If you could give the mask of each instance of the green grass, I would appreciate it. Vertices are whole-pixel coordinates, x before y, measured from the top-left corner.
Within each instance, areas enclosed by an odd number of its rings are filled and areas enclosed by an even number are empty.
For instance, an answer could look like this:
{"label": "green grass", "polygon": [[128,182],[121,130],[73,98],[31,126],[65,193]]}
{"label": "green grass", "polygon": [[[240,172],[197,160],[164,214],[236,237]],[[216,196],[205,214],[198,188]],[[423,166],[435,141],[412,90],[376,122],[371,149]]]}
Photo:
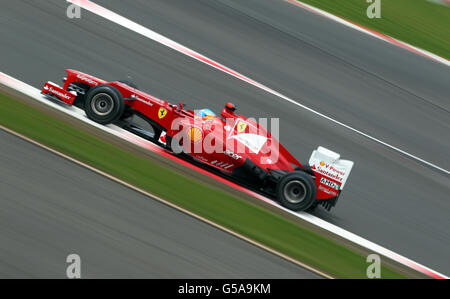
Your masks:
{"label": "green grass", "polygon": [[301,1],[356,23],[393,37],[436,54],[445,58],[450,59],[450,7],[440,5],[423,0],[381,0],[381,18],[369,19],[366,14],[366,10],[371,3],[367,3],[366,0],[301,0]]}
{"label": "green grass", "polygon": [[[319,269],[336,277],[345,278],[365,278],[367,265],[365,257],[341,245],[257,206],[175,172],[140,156],[131,153],[97,138],[92,135],[12,98],[0,94],[0,124],[66,154],[161,197],[204,217],[264,244],[272,248]],[[404,278],[403,275],[383,266],[381,274],[383,278]]]}

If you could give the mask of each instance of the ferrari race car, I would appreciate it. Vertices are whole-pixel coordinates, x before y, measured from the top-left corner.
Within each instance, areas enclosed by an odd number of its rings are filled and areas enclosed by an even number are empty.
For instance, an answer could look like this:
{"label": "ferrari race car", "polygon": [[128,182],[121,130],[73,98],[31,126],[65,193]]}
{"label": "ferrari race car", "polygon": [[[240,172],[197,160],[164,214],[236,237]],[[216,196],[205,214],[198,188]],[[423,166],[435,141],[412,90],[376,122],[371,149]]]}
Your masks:
{"label": "ferrari race car", "polygon": [[236,107],[231,103],[227,103],[218,117],[209,109],[195,110],[185,110],[182,103],[175,105],[159,99],[141,91],[132,82],[118,81],[109,82],[81,72],[68,69],[62,87],[52,82],[46,82],[42,89],[42,93],[53,99],[82,108],[89,119],[104,125],[113,123],[180,156],[265,195],[277,201],[286,208],[296,211],[311,210],[320,205],[329,210],[336,204],[353,166],[353,162],[340,159],[340,155],[323,147],[319,147],[313,151],[308,164],[301,164],[261,125],[255,120],[236,114]]}

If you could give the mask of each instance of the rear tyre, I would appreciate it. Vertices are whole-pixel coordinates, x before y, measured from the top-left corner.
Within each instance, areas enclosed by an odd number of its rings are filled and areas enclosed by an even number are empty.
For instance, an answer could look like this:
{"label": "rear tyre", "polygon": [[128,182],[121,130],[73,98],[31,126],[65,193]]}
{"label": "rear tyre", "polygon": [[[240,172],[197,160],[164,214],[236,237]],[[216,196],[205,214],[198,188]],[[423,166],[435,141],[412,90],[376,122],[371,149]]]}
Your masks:
{"label": "rear tyre", "polygon": [[277,185],[277,197],[280,203],[285,207],[291,210],[296,211],[304,211],[311,207],[314,204],[316,196],[316,187],[314,182],[310,175],[302,171],[294,171],[287,174],[281,178]]}
{"label": "rear tyre", "polygon": [[125,106],[122,95],[120,93],[117,89],[111,86],[107,85],[100,85],[90,89],[85,98],[84,109],[88,118],[98,123],[103,124],[109,124],[114,122],[120,118],[124,112]]}

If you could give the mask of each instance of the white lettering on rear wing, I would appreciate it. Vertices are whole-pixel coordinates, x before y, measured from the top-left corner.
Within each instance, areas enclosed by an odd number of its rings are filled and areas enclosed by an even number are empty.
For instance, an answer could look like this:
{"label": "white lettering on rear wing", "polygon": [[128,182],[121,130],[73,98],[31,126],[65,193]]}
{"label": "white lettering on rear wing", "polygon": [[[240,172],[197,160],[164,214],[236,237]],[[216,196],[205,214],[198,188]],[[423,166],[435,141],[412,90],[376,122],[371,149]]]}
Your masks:
{"label": "white lettering on rear wing", "polygon": [[327,177],[331,178],[341,183],[340,189],[342,190],[354,164],[352,161],[344,160],[340,160],[340,155],[330,150],[320,146],[315,150],[314,150],[310,158],[309,163],[312,169],[322,174]]}

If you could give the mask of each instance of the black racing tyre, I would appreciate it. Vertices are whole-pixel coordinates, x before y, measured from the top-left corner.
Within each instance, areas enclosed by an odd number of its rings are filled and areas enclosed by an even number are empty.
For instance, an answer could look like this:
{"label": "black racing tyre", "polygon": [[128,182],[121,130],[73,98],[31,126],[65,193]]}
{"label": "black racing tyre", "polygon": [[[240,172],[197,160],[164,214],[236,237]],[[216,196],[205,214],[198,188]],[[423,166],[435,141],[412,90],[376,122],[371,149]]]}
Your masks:
{"label": "black racing tyre", "polygon": [[112,86],[106,85],[98,85],[98,86],[91,88],[85,97],[84,109],[88,118],[98,123],[103,124],[109,124],[114,122],[120,118],[124,112],[125,104],[122,96],[118,90]]}
{"label": "black racing tyre", "polygon": [[126,80],[118,80],[118,82],[125,84],[135,89],[139,89],[137,85],[138,84],[136,84],[133,82]]}
{"label": "black racing tyre", "polygon": [[310,212],[310,213],[315,211],[317,208],[319,204],[318,201],[314,201],[312,205],[304,211],[309,212]]}
{"label": "black racing tyre", "polygon": [[304,211],[311,207],[314,203],[316,198],[316,187],[312,177],[308,174],[302,171],[294,171],[289,173],[288,173],[281,178],[277,185],[277,197],[280,203],[285,207],[291,210],[296,211]]}

